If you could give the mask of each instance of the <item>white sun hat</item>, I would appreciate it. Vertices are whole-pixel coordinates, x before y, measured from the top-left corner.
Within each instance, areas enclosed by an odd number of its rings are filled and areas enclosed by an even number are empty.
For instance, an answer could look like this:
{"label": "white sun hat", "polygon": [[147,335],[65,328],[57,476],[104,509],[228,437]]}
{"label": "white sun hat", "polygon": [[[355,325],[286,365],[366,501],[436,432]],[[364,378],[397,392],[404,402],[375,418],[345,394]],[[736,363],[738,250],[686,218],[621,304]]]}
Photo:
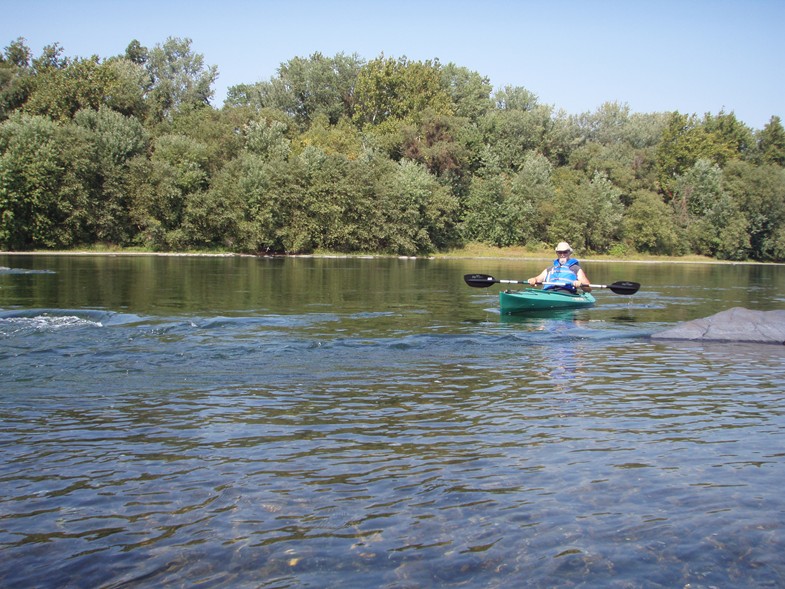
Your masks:
{"label": "white sun hat", "polygon": [[555,249],[557,252],[560,251],[568,251],[572,252],[572,248],[570,246],[567,242],[562,242],[558,243]]}

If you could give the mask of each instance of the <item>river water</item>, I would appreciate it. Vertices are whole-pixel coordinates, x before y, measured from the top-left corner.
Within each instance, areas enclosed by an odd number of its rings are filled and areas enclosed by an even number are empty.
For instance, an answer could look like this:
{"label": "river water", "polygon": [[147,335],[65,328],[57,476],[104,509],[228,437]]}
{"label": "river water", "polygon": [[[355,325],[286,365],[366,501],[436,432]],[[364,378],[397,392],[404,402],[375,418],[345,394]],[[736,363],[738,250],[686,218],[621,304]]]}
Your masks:
{"label": "river water", "polygon": [[538,272],[546,261],[201,257],[0,255],[0,587],[153,587],[356,588],[529,587],[710,588],[785,587],[785,346],[654,342],[647,336],[671,325],[738,306],[762,310],[785,308],[785,266],[584,263],[593,283],[634,280],[644,285],[634,297],[596,290],[597,306],[565,315],[511,318],[498,315],[498,287],[471,289],[461,279],[468,272],[522,280]]}

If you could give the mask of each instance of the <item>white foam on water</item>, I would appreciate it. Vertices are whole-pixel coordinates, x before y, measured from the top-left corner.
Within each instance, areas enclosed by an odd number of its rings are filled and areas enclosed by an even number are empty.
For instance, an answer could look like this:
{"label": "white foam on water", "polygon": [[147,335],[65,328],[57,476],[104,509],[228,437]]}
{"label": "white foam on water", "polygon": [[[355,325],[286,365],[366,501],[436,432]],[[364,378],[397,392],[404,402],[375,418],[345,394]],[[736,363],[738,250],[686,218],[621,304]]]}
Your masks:
{"label": "white foam on water", "polygon": [[93,327],[103,327],[103,324],[99,321],[90,320],[71,315],[61,316],[46,314],[31,316],[21,316],[0,318],[0,330],[7,332],[9,330],[2,327],[9,328],[12,333],[16,333],[26,331],[53,331],[70,328]]}

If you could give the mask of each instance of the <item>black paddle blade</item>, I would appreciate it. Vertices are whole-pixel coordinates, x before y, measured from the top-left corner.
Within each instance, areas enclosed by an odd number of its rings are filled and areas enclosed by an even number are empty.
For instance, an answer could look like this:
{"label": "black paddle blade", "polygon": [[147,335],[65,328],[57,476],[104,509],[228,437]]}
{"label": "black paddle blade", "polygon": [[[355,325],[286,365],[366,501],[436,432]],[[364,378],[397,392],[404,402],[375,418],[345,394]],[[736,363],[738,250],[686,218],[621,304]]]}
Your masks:
{"label": "black paddle blade", "polygon": [[469,286],[482,288],[489,287],[493,284],[497,282],[493,277],[488,275],[482,274],[467,274],[463,276],[465,281]]}
{"label": "black paddle blade", "polygon": [[639,289],[641,285],[637,282],[625,281],[619,281],[607,286],[608,289],[617,294],[624,295],[631,295],[636,293]]}

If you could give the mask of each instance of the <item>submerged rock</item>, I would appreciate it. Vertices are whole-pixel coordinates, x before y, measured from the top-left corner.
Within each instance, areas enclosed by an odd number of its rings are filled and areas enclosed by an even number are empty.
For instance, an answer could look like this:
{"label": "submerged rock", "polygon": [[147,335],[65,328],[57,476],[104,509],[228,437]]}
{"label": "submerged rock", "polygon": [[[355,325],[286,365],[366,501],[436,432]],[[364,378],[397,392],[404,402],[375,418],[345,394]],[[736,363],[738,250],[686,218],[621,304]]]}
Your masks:
{"label": "submerged rock", "polygon": [[763,311],[757,311],[736,307],[705,318],[690,321],[679,324],[672,328],[652,335],[652,339],[661,340],[684,340],[699,341],[785,344],[785,310]]}

